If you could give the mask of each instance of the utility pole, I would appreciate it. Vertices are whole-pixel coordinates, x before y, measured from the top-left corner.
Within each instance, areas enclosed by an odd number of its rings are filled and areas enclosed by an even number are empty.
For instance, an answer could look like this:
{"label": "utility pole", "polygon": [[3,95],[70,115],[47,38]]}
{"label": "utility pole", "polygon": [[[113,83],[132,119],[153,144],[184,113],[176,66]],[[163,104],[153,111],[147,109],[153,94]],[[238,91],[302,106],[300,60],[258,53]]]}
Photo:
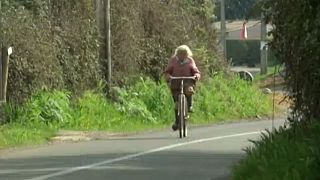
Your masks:
{"label": "utility pole", "polygon": [[222,46],[224,59],[227,60],[227,56],[226,41],[226,29],[225,12],[225,0],[220,0],[221,12],[220,11],[221,15],[220,19],[221,33],[221,44]]}
{"label": "utility pole", "polygon": [[105,36],[106,42],[106,50],[108,69],[108,84],[109,90],[110,90],[112,82],[112,69],[111,52],[111,30],[110,13],[110,0],[105,0],[107,1],[106,4],[106,38]]}
{"label": "utility pole", "polygon": [[265,18],[263,12],[261,15],[261,39],[260,43],[261,53],[260,62],[261,60],[260,70],[261,68],[261,74],[267,74],[267,59],[268,54],[267,37],[266,39],[267,34],[267,30]]}

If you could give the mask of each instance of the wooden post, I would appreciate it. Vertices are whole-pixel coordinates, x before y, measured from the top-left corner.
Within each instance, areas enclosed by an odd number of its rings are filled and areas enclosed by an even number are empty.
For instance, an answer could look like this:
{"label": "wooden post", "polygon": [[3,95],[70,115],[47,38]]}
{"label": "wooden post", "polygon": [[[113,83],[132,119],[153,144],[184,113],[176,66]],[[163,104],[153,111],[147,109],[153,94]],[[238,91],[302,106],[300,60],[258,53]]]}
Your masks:
{"label": "wooden post", "polygon": [[5,58],[6,54],[6,48],[5,48],[1,46],[1,50],[0,65],[0,98],[1,104],[4,100],[3,99],[3,62]]}
{"label": "wooden post", "polygon": [[2,50],[2,77],[1,75],[2,83],[1,81],[2,87],[2,93],[1,100],[4,102],[6,102],[7,87],[8,77],[9,58],[10,54],[12,53],[12,49],[11,47],[9,48],[3,47]]}
{"label": "wooden post", "polygon": [[[4,54],[3,42],[0,42],[0,49],[1,47],[0,52],[0,100],[2,103],[3,98],[2,100],[3,95],[2,88],[3,90],[2,85],[2,65]],[[2,28],[2,24],[0,23],[0,41],[3,41],[2,36],[1,38]],[[0,21],[2,20],[2,12],[1,14],[2,4],[0,0]]]}
{"label": "wooden post", "polygon": [[[95,4],[96,18],[97,24],[99,31],[100,37],[99,42],[101,45],[99,52],[99,57],[102,59],[106,59],[106,54],[105,49],[106,44],[105,43],[105,37],[106,27],[105,22],[106,24],[105,9],[105,0],[95,0]],[[105,75],[106,77],[108,76],[106,75]]]}
{"label": "wooden post", "polygon": [[225,11],[225,0],[221,0],[220,2],[221,8],[221,14],[220,23],[221,29],[220,27],[221,33],[221,40],[223,51],[223,55],[225,60],[227,60],[227,55],[226,38],[226,25],[225,14],[226,16]]}
{"label": "wooden post", "polygon": [[261,74],[267,74],[267,50],[268,52],[267,45],[266,36],[267,32],[265,20],[263,13],[261,16],[261,46]]}
{"label": "wooden post", "polygon": [[95,5],[96,17],[100,35],[102,37],[100,41],[102,46],[101,45],[99,56],[104,60],[103,63],[104,67],[106,68],[105,77],[107,79],[108,87],[109,91],[112,83],[112,69],[111,48],[111,25],[110,20],[111,22],[110,15],[110,0],[95,0]]}
{"label": "wooden post", "polygon": [[108,81],[109,91],[112,85],[112,70],[111,53],[111,30],[110,13],[110,0],[107,0],[106,7],[106,50],[108,65]]}

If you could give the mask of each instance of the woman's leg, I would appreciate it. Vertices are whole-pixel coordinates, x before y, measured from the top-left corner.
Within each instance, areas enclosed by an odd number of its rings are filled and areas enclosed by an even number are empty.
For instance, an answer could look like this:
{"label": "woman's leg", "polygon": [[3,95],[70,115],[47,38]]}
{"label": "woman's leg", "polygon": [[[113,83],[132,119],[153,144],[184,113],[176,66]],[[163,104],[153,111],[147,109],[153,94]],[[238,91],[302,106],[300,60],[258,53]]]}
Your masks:
{"label": "woman's leg", "polygon": [[179,91],[175,90],[171,90],[172,92],[172,96],[174,101],[175,107],[174,106],[175,110],[174,108],[175,112],[175,122],[172,126],[172,128],[175,132],[179,127],[178,110],[178,99]]}

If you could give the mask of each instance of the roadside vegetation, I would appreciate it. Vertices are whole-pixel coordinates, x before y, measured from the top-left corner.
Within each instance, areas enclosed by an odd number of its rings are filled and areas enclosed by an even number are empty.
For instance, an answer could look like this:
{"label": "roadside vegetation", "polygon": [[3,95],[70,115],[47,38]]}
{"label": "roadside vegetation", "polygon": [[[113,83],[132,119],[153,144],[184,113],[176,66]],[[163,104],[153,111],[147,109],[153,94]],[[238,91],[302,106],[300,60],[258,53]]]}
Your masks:
{"label": "roadside vegetation", "polygon": [[238,180],[268,180],[272,179],[276,180],[281,179],[286,180],[301,179],[315,180],[320,178],[320,176],[318,172],[320,167],[319,165],[320,155],[319,145],[320,133],[320,123],[315,121],[315,122],[309,124],[302,129],[298,127],[294,127],[287,129],[281,128],[272,132],[267,132],[262,135],[260,141],[252,141],[253,145],[245,150],[247,154],[246,158],[240,162],[240,165],[234,168],[233,175],[233,179]]}
{"label": "roadside vegetation", "polygon": [[270,77],[277,76],[283,76],[283,67],[279,64],[275,64],[277,65],[269,66],[267,69],[267,74],[261,75],[262,74],[257,74],[259,75],[255,76],[254,80],[255,82],[259,82],[260,80],[260,82],[270,78]]}
{"label": "roadside vegetation", "polygon": [[[234,77],[225,74],[228,64],[220,57],[216,43],[217,34],[212,25],[214,19],[213,15],[214,5],[211,0],[199,1],[181,0],[177,1],[139,0],[134,1],[118,0],[111,3],[112,65],[113,70],[112,85],[106,83],[108,65],[105,52],[105,34],[102,7],[98,0],[51,0],[2,0],[0,15],[1,22],[0,31],[1,44],[5,47],[13,46],[14,52],[10,58],[7,102],[1,109],[3,115],[0,120],[0,148],[26,144],[34,144],[46,142],[59,130],[103,131],[124,133],[141,131],[149,129],[169,128],[174,119],[172,99],[167,86],[161,79],[164,68],[175,47],[184,44],[189,45],[193,51],[195,59],[202,73],[202,80],[195,98],[195,112],[192,117],[192,123],[196,124],[267,115],[271,110],[271,103],[267,96],[261,94],[260,90]],[[213,77],[213,72],[221,72],[219,76]]]}
{"label": "roadside vegetation", "polygon": [[[70,92],[44,89],[35,93],[21,105],[13,104],[9,104],[5,105],[5,112],[9,123],[1,126],[0,137],[0,148],[24,144],[34,144],[46,142],[59,130],[63,129],[68,130],[95,131],[103,130],[102,131],[122,133],[139,132],[147,130],[163,128],[169,128],[174,119],[173,101],[166,83],[161,81],[159,84],[148,78],[140,78],[135,85],[125,88],[113,88],[111,98],[106,98],[101,88],[83,93],[81,96],[73,97]],[[224,75],[218,75],[205,82],[198,84],[197,92],[194,98],[195,104],[195,113],[191,116],[192,124],[199,124],[219,122],[232,119],[249,118],[253,118],[258,116],[270,115],[272,110],[272,104],[270,98],[251,85],[235,77]]]}
{"label": "roadside vegetation", "polygon": [[274,38],[271,43],[272,49],[274,50],[277,57],[285,66],[285,74],[283,84],[289,92],[288,96],[291,106],[290,105],[291,112],[288,117],[288,123],[286,127],[282,127],[278,130],[264,133],[259,141],[253,141],[253,145],[246,149],[247,155],[241,162],[234,167],[233,175],[233,179],[238,180],[293,180],[305,179],[312,180],[320,179],[319,171],[320,157],[319,145],[320,133],[320,96],[319,92],[320,76],[319,71],[320,67],[319,54],[320,49],[319,44],[319,39],[315,38],[320,36],[319,26],[320,27],[319,15],[320,2],[308,0],[267,0],[264,4],[264,9],[266,10],[267,20],[270,20],[276,28],[271,32]]}

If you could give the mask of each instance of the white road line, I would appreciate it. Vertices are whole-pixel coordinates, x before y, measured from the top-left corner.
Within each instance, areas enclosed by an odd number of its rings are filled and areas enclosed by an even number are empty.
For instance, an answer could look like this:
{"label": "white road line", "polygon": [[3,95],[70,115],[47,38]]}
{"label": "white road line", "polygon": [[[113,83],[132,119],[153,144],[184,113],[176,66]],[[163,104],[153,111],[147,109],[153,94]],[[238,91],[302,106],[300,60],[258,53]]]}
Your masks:
{"label": "white road line", "polygon": [[94,168],[99,166],[106,165],[121,161],[127,160],[146,155],[175,148],[188,145],[217,140],[236,137],[246,136],[250,135],[259,134],[261,133],[261,131],[257,131],[255,132],[249,132],[237,134],[222,136],[208,138],[191,141],[183,143],[180,143],[153,149],[139,153],[129,155],[113,159],[111,159],[96,163],[87,165],[86,166],[82,166],[70,168],[65,170],[50,174],[32,178],[26,180],[44,180],[50,178],[56,177],[73,173],[78,171],[90,169]]}
{"label": "white road line", "polygon": [[[72,167],[60,167],[58,168],[47,168],[29,169],[16,169],[0,170],[0,175],[7,174],[28,173],[32,173],[47,172],[47,173],[51,172],[62,171],[64,170],[74,168]],[[120,166],[100,166],[98,167],[93,167],[89,169],[92,170],[104,170],[108,169],[117,170],[148,170],[152,168],[140,167]]]}

